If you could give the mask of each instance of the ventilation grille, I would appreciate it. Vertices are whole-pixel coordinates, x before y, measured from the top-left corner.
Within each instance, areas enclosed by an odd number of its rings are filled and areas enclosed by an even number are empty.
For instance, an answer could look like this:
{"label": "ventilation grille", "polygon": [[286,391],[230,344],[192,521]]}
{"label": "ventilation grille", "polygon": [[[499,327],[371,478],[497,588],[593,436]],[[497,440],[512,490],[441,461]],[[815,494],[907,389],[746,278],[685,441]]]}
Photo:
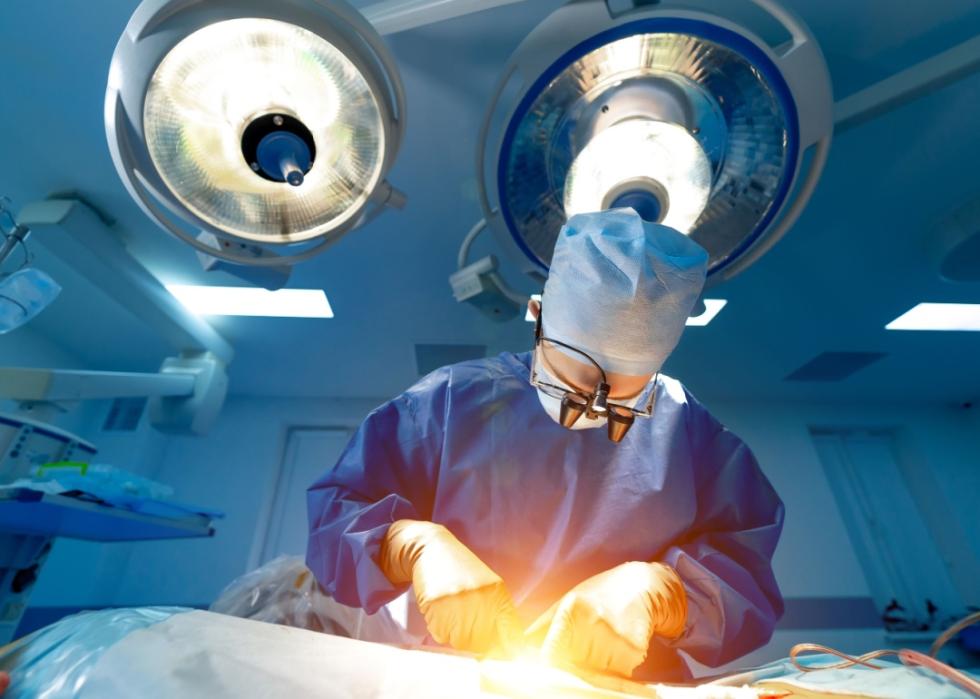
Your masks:
{"label": "ventilation grille", "polygon": [[102,428],[105,431],[134,431],[139,423],[147,402],[146,398],[121,398],[113,401]]}
{"label": "ventilation grille", "polygon": [[470,360],[484,358],[486,354],[486,346],[482,345],[427,344],[416,344],[415,349],[417,368],[420,375],[424,376],[441,367]]}
{"label": "ventilation grille", "polygon": [[860,370],[885,357],[886,353],[868,352],[824,352],[802,366],[786,377],[785,381],[814,382],[834,382],[844,380]]}

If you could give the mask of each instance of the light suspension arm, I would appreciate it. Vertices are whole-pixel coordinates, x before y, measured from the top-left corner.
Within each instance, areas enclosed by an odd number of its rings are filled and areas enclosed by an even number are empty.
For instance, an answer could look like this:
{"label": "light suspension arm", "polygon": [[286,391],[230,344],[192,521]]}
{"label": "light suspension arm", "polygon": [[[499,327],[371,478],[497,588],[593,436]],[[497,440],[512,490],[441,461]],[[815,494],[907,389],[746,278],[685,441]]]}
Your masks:
{"label": "light suspension arm", "polygon": [[26,205],[20,212],[17,223],[33,231],[35,237],[45,248],[81,273],[88,280],[154,330],[176,351],[210,352],[224,363],[229,363],[235,355],[232,346],[204,320],[188,311],[160,282],[157,278],[131,255],[91,209],[81,202],[67,199],[38,201]]}
{"label": "light suspension arm", "polygon": [[503,5],[514,4],[524,0],[387,0],[370,5],[363,9],[364,15],[381,35],[388,35],[491,9]]}

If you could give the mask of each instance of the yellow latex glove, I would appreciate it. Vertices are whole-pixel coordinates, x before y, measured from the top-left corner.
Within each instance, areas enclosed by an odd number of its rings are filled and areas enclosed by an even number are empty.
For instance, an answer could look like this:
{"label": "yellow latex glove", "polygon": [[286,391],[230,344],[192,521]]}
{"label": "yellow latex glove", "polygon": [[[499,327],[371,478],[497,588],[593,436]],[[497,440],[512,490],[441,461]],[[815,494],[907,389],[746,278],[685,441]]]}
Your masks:
{"label": "yellow latex glove", "polygon": [[687,612],[686,594],[679,576],[671,567],[658,563],[628,562],[586,580],[574,588],[533,623],[525,633],[530,642],[541,642],[541,657],[556,665],[567,665],[628,677],[646,658],[652,637],[656,635],[670,639],[678,637],[684,632]]}
{"label": "yellow latex glove", "polygon": [[382,544],[379,563],[386,576],[394,585],[412,582],[419,607],[431,635],[438,643],[447,644],[457,649],[482,654],[495,650],[508,651],[520,642],[522,629],[513,602],[501,578],[497,575],[442,525],[422,521],[400,520],[391,525]]}

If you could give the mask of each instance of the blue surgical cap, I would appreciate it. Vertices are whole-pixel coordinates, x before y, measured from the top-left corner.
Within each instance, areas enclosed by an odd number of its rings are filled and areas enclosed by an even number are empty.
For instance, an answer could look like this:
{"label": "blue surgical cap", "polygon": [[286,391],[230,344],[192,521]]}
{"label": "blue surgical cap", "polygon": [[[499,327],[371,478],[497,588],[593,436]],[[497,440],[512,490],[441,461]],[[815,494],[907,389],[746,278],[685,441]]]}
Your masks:
{"label": "blue surgical cap", "polygon": [[616,209],[599,213],[581,214],[571,218],[559,234],[543,296],[543,331],[545,336],[585,351],[607,371],[631,375],[653,374],[659,370],[678,343],[686,322],[703,288],[708,258],[707,252],[690,238],[671,228],[645,221],[632,209]]}

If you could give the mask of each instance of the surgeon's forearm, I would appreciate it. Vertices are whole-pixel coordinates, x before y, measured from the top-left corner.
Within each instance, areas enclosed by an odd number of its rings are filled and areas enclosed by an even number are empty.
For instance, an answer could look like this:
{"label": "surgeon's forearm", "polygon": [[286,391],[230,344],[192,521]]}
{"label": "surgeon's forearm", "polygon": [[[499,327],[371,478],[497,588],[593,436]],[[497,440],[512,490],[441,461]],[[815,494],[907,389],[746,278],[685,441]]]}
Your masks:
{"label": "surgeon's forearm", "polygon": [[416,515],[410,503],[393,495],[383,497],[377,502],[359,502],[348,489],[332,484],[324,484],[310,491],[311,528],[307,554],[307,564],[322,585],[334,599],[345,605],[365,608],[371,613],[404,591],[404,585],[393,585],[378,565],[379,550],[392,521]]}
{"label": "surgeon's forearm", "polygon": [[670,645],[687,653],[699,662],[714,667],[735,659],[765,644],[770,638],[782,608],[780,595],[773,579],[756,571],[762,579],[755,580],[749,571],[718,551],[712,551],[704,543],[693,543],[686,546],[669,549],[665,557],[676,569],[685,588],[689,608],[686,628],[675,638],[666,642]]}

